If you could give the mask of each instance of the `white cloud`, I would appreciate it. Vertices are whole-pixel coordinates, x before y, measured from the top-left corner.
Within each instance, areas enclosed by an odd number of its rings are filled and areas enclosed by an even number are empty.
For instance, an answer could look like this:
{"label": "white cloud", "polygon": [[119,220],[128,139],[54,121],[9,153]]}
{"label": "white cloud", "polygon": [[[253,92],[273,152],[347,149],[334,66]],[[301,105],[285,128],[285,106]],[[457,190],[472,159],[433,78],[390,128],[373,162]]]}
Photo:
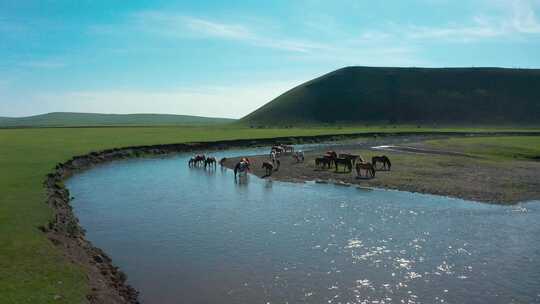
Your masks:
{"label": "white cloud", "polygon": [[521,33],[540,34],[540,23],[537,18],[535,12],[533,3],[529,1],[521,0],[511,1],[512,9],[512,17],[506,26],[512,29],[517,32]]}
{"label": "white cloud", "polygon": [[[516,37],[520,35],[531,34],[540,34],[540,22],[536,16],[534,2],[525,0],[497,1],[499,12],[496,16],[479,13],[468,22],[464,23],[454,23],[441,26],[423,26],[407,24],[408,25],[390,23],[386,30],[376,29],[370,29],[361,33],[359,39],[366,42],[394,41],[400,39],[404,39],[412,41],[420,40],[439,41],[462,42],[472,42],[487,39],[507,37]],[[494,2],[490,1],[487,5],[493,6]]]}
{"label": "white cloud", "polygon": [[139,27],[139,29],[153,34],[173,38],[213,38],[237,41],[259,47],[269,48],[294,52],[300,52],[305,53],[317,50],[332,49],[328,45],[300,39],[295,39],[279,37],[274,37],[267,33],[263,33],[259,30],[254,29],[253,26],[201,18],[166,12],[156,11],[140,12],[134,16],[135,22]]}

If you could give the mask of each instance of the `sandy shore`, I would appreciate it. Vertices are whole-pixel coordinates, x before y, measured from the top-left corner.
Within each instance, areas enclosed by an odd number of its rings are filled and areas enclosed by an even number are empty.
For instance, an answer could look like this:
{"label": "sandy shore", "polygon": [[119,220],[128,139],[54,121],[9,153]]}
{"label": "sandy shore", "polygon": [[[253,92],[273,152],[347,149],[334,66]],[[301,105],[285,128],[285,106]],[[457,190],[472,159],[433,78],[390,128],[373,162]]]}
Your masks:
{"label": "sandy shore", "polygon": [[[274,171],[270,177],[265,177],[265,170],[261,168],[262,162],[270,160],[267,154],[248,158],[252,163],[252,173],[260,177],[292,182],[316,181],[354,184],[363,186],[433,194],[498,204],[512,204],[525,201],[540,199],[540,161],[517,161],[495,162],[457,151],[439,150],[426,146],[423,141],[432,137],[370,139],[355,143],[335,145],[304,153],[306,157],[304,163],[298,163],[289,155],[284,155],[280,158],[281,165],[278,171]],[[361,154],[363,158],[370,160],[373,155],[387,155],[392,161],[392,171],[377,171],[375,178],[358,178],[355,172],[337,172],[333,169],[322,169],[315,166],[315,158],[320,156],[327,150],[334,150],[339,153]],[[231,169],[239,159],[231,157],[224,164]],[[373,149],[372,146],[391,145],[384,150]]]}

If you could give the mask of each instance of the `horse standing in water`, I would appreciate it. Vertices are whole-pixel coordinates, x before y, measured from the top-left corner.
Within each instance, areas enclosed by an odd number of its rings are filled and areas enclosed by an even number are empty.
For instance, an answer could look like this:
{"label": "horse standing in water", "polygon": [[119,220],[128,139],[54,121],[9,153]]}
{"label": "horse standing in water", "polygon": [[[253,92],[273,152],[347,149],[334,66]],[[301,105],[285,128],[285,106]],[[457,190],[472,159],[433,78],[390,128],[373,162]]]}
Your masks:
{"label": "horse standing in water", "polygon": [[215,157],[207,157],[204,162],[204,166],[205,170],[208,166],[215,168],[217,163],[217,161]]}
{"label": "horse standing in water", "polygon": [[391,170],[391,164],[390,159],[385,155],[381,155],[383,156],[376,156],[372,157],[372,163],[374,168],[378,167],[377,166],[377,162],[379,162],[383,164],[383,166],[382,168],[389,171]]}
{"label": "horse standing in water", "polygon": [[238,174],[240,174],[244,176],[246,175],[249,170],[250,172],[249,162],[242,160],[235,165],[234,170],[234,176],[236,180]]}
{"label": "horse standing in water", "polygon": [[264,163],[263,161],[262,168],[264,168],[266,170],[266,174],[265,177],[270,176],[271,176],[274,168],[273,164],[269,162],[265,161]]}

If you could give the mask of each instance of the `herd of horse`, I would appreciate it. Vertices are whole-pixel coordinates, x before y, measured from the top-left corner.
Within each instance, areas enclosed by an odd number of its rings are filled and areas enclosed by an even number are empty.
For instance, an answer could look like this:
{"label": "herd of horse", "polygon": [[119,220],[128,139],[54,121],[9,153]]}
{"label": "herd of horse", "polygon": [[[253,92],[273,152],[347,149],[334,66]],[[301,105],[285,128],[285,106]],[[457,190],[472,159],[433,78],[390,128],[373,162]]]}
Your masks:
{"label": "herd of horse", "polygon": [[209,156],[208,157],[203,154],[198,154],[191,158],[188,162],[188,166],[191,167],[200,167],[204,166],[205,169],[209,167],[214,169],[217,165],[217,161],[215,157]]}
{"label": "herd of horse", "polygon": [[375,177],[375,173],[377,169],[377,163],[381,163],[384,170],[391,170],[391,161],[386,155],[372,157],[371,163],[366,161],[359,155],[349,154],[338,154],[334,151],[328,151],[321,157],[315,158],[315,166],[321,168],[329,168],[335,167],[335,171],[338,172],[341,165],[344,171],[352,172],[353,166],[356,170],[358,176],[362,177],[362,171],[365,171],[365,177]]}
{"label": "herd of horse", "polygon": [[[327,151],[324,155],[315,158],[315,166],[319,168],[328,169],[335,168],[335,172],[339,172],[340,166],[345,173],[345,171],[352,172],[354,167],[358,176],[362,178],[362,171],[366,172],[364,176],[374,178],[377,170],[383,169],[389,171],[391,168],[391,160],[385,155],[372,157],[370,162],[366,161],[359,155],[343,153],[339,154],[334,151]],[[287,145],[276,145],[271,148],[269,157],[269,161],[263,161],[262,168],[265,169],[266,176],[271,176],[273,172],[279,170],[281,163],[280,159],[283,154],[291,155],[297,163],[304,162],[305,158],[303,151],[295,151],[293,146]],[[217,161],[215,157],[209,156],[202,154],[198,154],[188,160],[189,167],[201,167],[213,169],[217,167]],[[244,175],[250,172],[250,163],[249,159],[244,157],[234,166],[234,175],[236,179],[238,174]],[[223,158],[218,162],[223,167],[227,158]],[[378,169],[377,164],[381,164]]]}
{"label": "herd of horse", "polygon": [[[204,167],[206,169],[215,169],[218,162],[215,157],[211,156],[207,156],[203,154],[197,154],[189,159],[188,164],[190,168],[200,167]],[[248,158],[244,157],[235,165],[234,170],[235,179],[239,173],[241,175],[246,175],[246,173],[250,171],[250,163]],[[227,158],[224,157],[220,159],[219,163],[222,168],[225,164]]]}

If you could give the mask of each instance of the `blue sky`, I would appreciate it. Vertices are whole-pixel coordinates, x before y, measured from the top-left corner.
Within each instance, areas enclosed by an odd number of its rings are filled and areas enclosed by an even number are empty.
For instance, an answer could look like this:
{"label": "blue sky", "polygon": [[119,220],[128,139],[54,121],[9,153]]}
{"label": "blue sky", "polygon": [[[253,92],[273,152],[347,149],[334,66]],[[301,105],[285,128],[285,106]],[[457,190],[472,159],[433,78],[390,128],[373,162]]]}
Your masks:
{"label": "blue sky", "polygon": [[91,0],[50,1],[0,0],[0,116],[23,116],[55,111],[115,113],[168,113],[231,117],[241,117],[292,87],[312,78],[341,67],[353,65],[449,67],[454,66],[490,66],[540,68],[540,0],[491,0],[339,1],[306,0],[292,1],[250,1],[246,0],[214,1],[101,1]]}

